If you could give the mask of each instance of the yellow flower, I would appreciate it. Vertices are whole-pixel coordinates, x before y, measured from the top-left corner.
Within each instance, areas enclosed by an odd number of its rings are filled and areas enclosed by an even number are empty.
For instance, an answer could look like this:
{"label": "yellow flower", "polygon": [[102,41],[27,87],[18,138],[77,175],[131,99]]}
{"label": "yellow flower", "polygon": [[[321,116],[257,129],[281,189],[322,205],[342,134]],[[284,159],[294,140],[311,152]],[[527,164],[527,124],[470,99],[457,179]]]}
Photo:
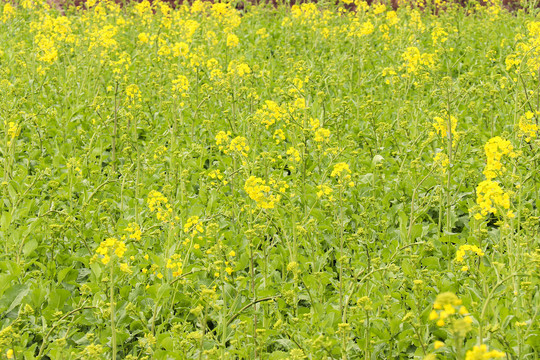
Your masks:
{"label": "yellow flower", "polygon": [[147,33],[141,33],[138,35],[138,39],[140,43],[145,44],[149,42],[149,37]]}
{"label": "yellow flower", "polygon": [[172,209],[169,203],[168,205],[168,200],[160,191],[151,190],[148,195],[147,202],[149,207],[152,212],[156,212],[156,216],[158,220],[168,223],[169,221],[169,217],[172,212]]}
{"label": "yellow flower", "polygon": [[454,294],[450,292],[445,292],[440,294],[436,297],[436,299],[434,305],[434,309],[443,309],[445,305],[452,305],[457,306],[462,304],[461,300]]}
{"label": "yellow flower", "polygon": [[479,346],[474,346],[472,350],[467,351],[465,360],[487,360],[497,358],[502,358],[506,356],[505,352],[501,352],[496,350],[489,351],[486,345],[483,344]]}
{"label": "yellow flower", "polygon": [[429,69],[435,67],[435,54],[423,53],[423,55],[417,47],[408,47],[404,53],[402,54],[402,58],[404,62],[402,66],[408,74],[416,74],[421,68],[425,68]]}
{"label": "yellow flower", "polygon": [[189,81],[186,76],[182,75],[179,75],[172,83],[173,85],[172,89],[173,93],[173,98],[174,96],[175,98],[178,93],[181,97],[187,97],[188,95],[189,85]]}
{"label": "yellow flower", "polygon": [[331,177],[347,176],[347,175],[351,173],[351,171],[347,163],[343,162],[341,162],[336,164],[335,164],[332,172],[331,173]]}
{"label": "yellow flower", "polygon": [[178,254],[173,254],[167,261],[166,268],[172,270],[172,275],[175,277],[182,275],[183,271],[183,264],[181,260],[181,256]]}
{"label": "yellow flower", "polygon": [[187,219],[187,220],[183,228],[185,233],[189,233],[193,236],[197,235],[199,233],[203,233],[204,229],[200,220],[198,216],[192,216]]}
{"label": "yellow flower", "polygon": [[124,230],[130,233],[129,238],[132,239],[137,240],[137,241],[141,240],[142,234],[142,232],[140,226],[136,223],[129,223],[127,228]]}
{"label": "yellow flower", "polygon": [[238,46],[239,42],[239,38],[234,34],[230,33],[232,34],[228,34],[226,44],[227,42],[227,46],[232,48]]}
{"label": "yellow flower", "polygon": [[295,100],[293,106],[296,110],[297,109],[301,110],[306,108],[306,103],[304,98],[300,97]]}
{"label": "yellow flower", "polygon": [[342,162],[334,165],[333,170],[331,173],[331,177],[334,177],[338,179],[338,183],[341,185],[343,184],[347,184],[348,186],[353,187],[354,183],[351,179],[351,171],[347,163]]}
{"label": "yellow flower", "polygon": [[508,156],[512,159],[518,155],[513,151],[513,147],[510,141],[501,138],[498,136],[491,139],[485,144],[484,148],[487,160],[487,164],[483,172],[487,180],[491,180],[495,178],[499,173],[502,173],[506,170],[503,166],[501,162],[503,156]]}
{"label": "yellow flower", "polygon": [[247,179],[245,183],[244,188],[250,198],[256,202],[257,206],[266,209],[273,209],[275,205],[280,199],[280,195],[272,195],[272,188],[262,179],[258,177],[252,176]]}
{"label": "yellow flower", "polygon": [[446,116],[443,118],[439,117],[435,117],[434,120],[435,122],[432,124],[435,129],[437,134],[444,138],[449,138],[448,127],[448,121],[450,121],[450,128],[452,139],[452,145],[455,146],[458,138],[458,134],[456,130],[457,124],[457,119],[453,116]]}
{"label": "yellow flower", "polygon": [[[450,292],[444,292],[437,296],[433,305],[433,309],[429,315],[429,320],[437,320],[436,325],[442,327],[448,322],[454,325],[454,331],[466,334],[470,329],[470,323],[472,322],[472,318],[468,314],[466,309],[462,305],[462,301],[454,294]],[[457,314],[464,316],[463,318],[459,317],[456,318]]]}
{"label": "yellow flower", "polygon": [[13,349],[8,349],[6,353],[7,360],[8,359],[13,359],[14,357],[14,353]]}
{"label": "yellow flower", "polygon": [[326,185],[322,184],[317,186],[318,191],[317,192],[317,197],[322,198],[320,197],[327,196],[328,196],[330,200],[332,200],[332,196],[329,196],[333,193],[333,189]]}
{"label": "yellow flower", "polygon": [[[257,110],[255,114],[255,118],[264,125],[268,128],[270,126],[280,121],[284,118],[287,113],[286,108],[284,108],[275,102],[270,100],[266,100],[262,108]],[[280,140],[284,140],[284,135],[282,130],[278,130],[275,132],[280,131],[283,136]],[[274,133],[274,138],[277,136]]]}
{"label": "yellow flower", "polygon": [[377,15],[386,11],[386,5],[382,3],[374,3],[372,6],[374,15]]}
{"label": "yellow flower", "polygon": [[445,174],[449,165],[449,161],[448,157],[445,153],[439,152],[435,154],[433,158],[434,164],[441,168],[441,174]]}
{"label": "yellow flower", "polygon": [[300,162],[301,160],[300,152],[296,149],[292,147],[291,147],[287,150],[286,154],[289,155],[289,160],[292,162]]}
{"label": "yellow flower", "polygon": [[250,149],[250,148],[245,137],[238,136],[231,140],[230,144],[229,145],[229,151],[236,152],[242,155],[243,156],[247,156],[247,154]]}
{"label": "yellow flower", "polygon": [[533,122],[532,120],[535,114],[529,111],[524,114],[520,118],[518,127],[520,136],[524,136],[526,142],[530,142],[532,139],[536,138],[538,133],[539,129],[538,125]]}
{"label": "yellow flower", "polygon": [[318,128],[315,132],[314,140],[317,142],[323,142],[328,141],[328,140],[330,136],[330,130],[326,129],[321,127],[322,128]]}
{"label": "yellow flower", "polygon": [[456,253],[456,256],[455,261],[459,263],[462,263],[466,254],[466,252],[472,252],[479,256],[479,257],[484,256],[484,252],[478,247],[474,245],[461,245]]}
{"label": "yellow flower", "polygon": [[440,348],[445,346],[445,343],[441,341],[435,341],[434,345],[434,349],[436,350]]}
{"label": "yellow flower", "polygon": [[119,258],[123,257],[126,250],[126,246],[124,242],[115,238],[107,238],[101,242],[100,246],[96,250],[96,254],[102,256],[101,262],[105,265],[109,263],[113,254]]}
{"label": "yellow flower", "polygon": [[482,181],[477,187],[477,199],[476,201],[480,208],[482,215],[485,216],[489,213],[497,214],[497,210],[496,206],[499,206],[505,209],[510,209],[510,201],[509,194],[503,191],[498,183],[488,179],[489,180]]}
{"label": "yellow flower", "polygon": [[229,137],[231,136],[231,132],[220,131],[216,134],[215,138],[216,144],[217,145],[219,150],[225,152],[226,154],[228,150],[227,150],[225,146],[228,145],[229,141]]}
{"label": "yellow flower", "polygon": [[19,136],[21,129],[20,125],[14,122],[11,122],[7,123],[6,121],[3,123],[7,124],[8,128],[7,131],[8,139],[8,145],[10,145],[12,140]]}
{"label": "yellow flower", "polygon": [[127,263],[121,263],[120,265],[120,269],[121,271],[126,273],[128,274],[132,274],[133,272],[130,267]]}
{"label": "yellow flower", "polygon": [[4,23],[15,15],[15,9],[10,2],[5,2],[4,4],[2,20]]}

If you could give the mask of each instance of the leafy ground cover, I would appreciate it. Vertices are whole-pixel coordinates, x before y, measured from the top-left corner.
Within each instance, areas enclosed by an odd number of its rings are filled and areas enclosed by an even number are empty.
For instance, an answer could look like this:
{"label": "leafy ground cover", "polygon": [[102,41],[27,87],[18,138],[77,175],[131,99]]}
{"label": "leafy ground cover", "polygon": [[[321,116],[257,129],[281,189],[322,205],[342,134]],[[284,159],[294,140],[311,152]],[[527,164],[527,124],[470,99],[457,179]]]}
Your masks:
{"label": "leafy ground cover", "polygon": [[[533,6],[510,14],[496,1],[485,6],[417,3],[394,10],[384,5],[356,1],[357,12],[327,3],[275,7],[247,5],[241,12],[228,3],[195,3],[173,9],[162,2],[119,5],[103,0],[61,10],[33,0],[0,4],[1,177],[0,234],[0,359],[481,359],[539,359],[539,159],[538,118],[540,114],[540,24]],[[433,16],[432,6],[446,9]]]}

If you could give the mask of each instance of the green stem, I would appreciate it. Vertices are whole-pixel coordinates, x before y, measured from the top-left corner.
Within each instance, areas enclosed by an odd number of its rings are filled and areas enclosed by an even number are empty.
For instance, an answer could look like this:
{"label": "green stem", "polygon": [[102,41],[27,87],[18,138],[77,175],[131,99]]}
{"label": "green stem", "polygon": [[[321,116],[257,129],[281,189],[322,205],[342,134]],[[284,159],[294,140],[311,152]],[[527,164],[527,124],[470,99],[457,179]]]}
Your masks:
{"label": "green stem", "polygon": [[116,339],[115,318],[115,314],[114,291],[114,261],[111,261],[110,268],[110,310],[111,332],[112,354],[112,360],[116,360]]}

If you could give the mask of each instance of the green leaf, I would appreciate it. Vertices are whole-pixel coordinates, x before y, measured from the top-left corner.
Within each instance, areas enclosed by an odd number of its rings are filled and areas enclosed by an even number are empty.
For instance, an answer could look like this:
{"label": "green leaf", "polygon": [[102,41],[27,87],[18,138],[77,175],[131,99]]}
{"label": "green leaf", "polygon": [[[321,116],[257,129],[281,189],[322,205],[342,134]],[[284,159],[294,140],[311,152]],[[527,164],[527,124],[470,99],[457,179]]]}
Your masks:
{"label": "green leaf", "polygon": [[0,308],[5,304],[10,304],[5,311],[5,313],[9,313],[19,305],[20,305],[23,299],[28,293],[30,289],[28,285],[16,284],[9,288],[4,294],[4,295],[0,301]]}
{"label": "green leaf", "polygon": [[36,239],[30,239],[30,240],[26,242],[23,248],[23,254],[27,257],[32,254],[33,251],[38,247],[38,243]]}

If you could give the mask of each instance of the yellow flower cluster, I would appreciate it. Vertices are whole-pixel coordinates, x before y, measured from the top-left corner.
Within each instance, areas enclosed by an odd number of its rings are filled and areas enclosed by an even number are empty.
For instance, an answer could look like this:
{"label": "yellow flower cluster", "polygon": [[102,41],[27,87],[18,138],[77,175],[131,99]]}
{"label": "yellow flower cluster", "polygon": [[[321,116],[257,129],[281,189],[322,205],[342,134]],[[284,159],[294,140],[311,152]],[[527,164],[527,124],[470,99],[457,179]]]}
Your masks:
{"label": "yellow flower cluster", "polygon": [[142,44],[147,44],[150,40],[148,33],[144,33],[139,33],[138,38],[139,42]]}
{"label": "yellow flower cluster", "polygon": [[525,141],[528,142],[537,137],[539,129],[538,125],[532,122],[533,117],[535,116],[533,112],[529,111],[522,115],[519,120],[518,129],[519,135],[525,137]]}
{"label": "yellow flower cluster", "polygon": [[348,36],[353,37],[361,37],[366,36],[372,33],[375,29],[375,27],[371,21],[367,21],[360,23],[358,19],[354,19],[349,26],[348,35]]}
{"label": "yellow flower cluster", "polygon": [[430,69],[434,68],[435,64],[435,54],[423,53],[423,55],[417,47],[408,47],[402,55],[403,63],[402,67],[406,70],[407,74],[415,74],[422,68]]}
{"label": "yellow flower cluster", "polygon": [[527,24],[528,36],[527,40],[522,42],[517,43],[516,50],[514,53],[508,55],[505,60],[506,66],[506,70],[508,71],[515,67],[515,73],[528,71],[530,75],[535,76],[537,75],[538,68],[540,67],[540,21],[532,21]]}
{"label": "yellow flower cluster", "polygon": [[330,130],[321,127],[316,130],[315,129],[314,140],[317,142],[327,142],[330,136]]}
{"label": "yellow flower cluster", "polygon": [[354,182],[351,181],[351,171],[348,164],[344,162],[340,162],[340,163],[335,164],[331,173],[331,177],[334,177],[340,179],[338,180],[339,184],[342,184],[347,182],[350,187],[354,187]]}
{"label": "yellow flower cluster", "polygon": [[373,11],[373,14],[376,15],[380,14],[386,11],[386,5],[382,3],[374,3],[372,7]]}
{"label": "yellow flower cluster", "polygon": [[[455,261],[458,263],[463,263],[466,253],[469,252],[475,253],[476,255],[480,257],[484,256],[484,252],[478,247],[474,245],[470,245],[466,244],[467,245],[461,245],[456,253],[456,256]],[[463,271],[467,271],[468,270],[468,266],[463,266],[461,270]]]}
{"label": "yellow flower cluster", "polygon": [[132,274],[133,272],[130,267],[127,263],[121,263],[119,267],[121,271],[128,274]]}
{"label": "yellow flower cluster", "polygon": [[9,139],[8,144],[9,145],[11,144],[11,140],[15,139],[16,137],[20,135],[21,129],[21,128],[17,123],[13,122],[5,122],[7,121],[3,122],[7,125],[7,134]]}
{"label": "yellow flower cluster", "polygon": [[159,145],[154,151],[153,159],[158,159],[162,157],[166,152],[167,151],[167,147],[163,145]]}
{"label": "yellow flower cluster", "polygon": [[75,39],[72,34],[71,23],[69,19],[65,16],[53,17],[45,14],[36,21],[31,23],[30,26],[31,31],[35,34],[35,41],[39,49],[38,60],[45,63],[50,64],[54,63],[58,58],[58,50],[60,45],[64,42],[69,43],[73,43]]}
{"label": "yellow flower cluster", "polygon": [[[434,117],[434,123],[432,124],[435,129],[437,134],[444,138],[450,139],[448,131],[448,117],[444,118],[440,117]],[[452,145],[455,146],[459,136],[458,132],[456,131],[457,125],[457,119],[453,116],[449,116],[450,124],[450,132],[452,139]]]}
{"label": "yellow flower cluster", "polygon": [[231,141],[228,147],[228,151],[225,151],[225,153],[231,152],[235,152],[240,154],[245,157],[250,149],[249,145],[247,143],[247,139],[244,137],[238,136],[231,140]]}
{"label": "yellow flower cluster", "polygon": [[88,33],[90,42],[88,50],[90,52],[94,49],[100,49],[102,50],[101,54],[103,55],[107,54],[107,50],[113,50],[118,47],[118,43],[115,38],[115,37],[118,32],[118,27],[111,25],[106,25],[102,27],[95,27],[92,32]]}
{"label": "yellow flower cluster", "polygon": [[181,97],[187,97],[188,95],[189,86],[189,82],[186,76],[182,75],[179,75],[176,79],[172,81],[173,86],[172,89],[173,93],[173,97],[177,98],[177,94],[180,94]]}
{"label": "yellow flower cluster", "polygon": [[449,161],[448,157],[445,153],[441,152],[437,152],[433,157],[434,165],[440,167],[442,173],[445,174],[449,165]]}
{"label": "yellow flower cluster", "polygon": [[141,93],[139,87],[135,84],[131,84],[126,87],[126,95],[129,103],[134,103],[138,101],[140,102],[141,100]]}
{"label": "yellow flower cluster", "polygon": [[[222,182],[224,184],[222,185],[227,185],[229,181],[225,180],[224,181],[224,176],[219,169],[215,169],[217,170],[213,170],[208,173],[208,177],[213,180],[218,180]],[[210,184],[214,186],[218,184],[214,181],[211,181]]]}
{"label": "yellow flower cluster", "polygon": [[269,35],[266,28],[262,28],[256,31],[257,36],[258,35],[262,38],[260,39],[264,39],[268,37],[269,37]]}
{"label": "yellow flower cluster", "polygon": [[318,198],[325,196],[331,201],[333,200],[333,198],[331,194],[333,193],[333,189],[330,187],[326,185],[322,184],[317,186],[318,191],[316,193]]}
{"label": "yellow flower cluster", "polygon": [[303,20],[305,20],[313,18],[317,16],[319,11],[314,3],[304,3],[299,6],[300,5],[293,5],[291,9],[291,11],[293,18],[299,18]]}
{"label": "yellow flower cluster", "polygon": [[278,144],[285,140],[285,134],[282,129],[278,129],[274,132],[273,137],[274,141],[275,139],[276,144]]}
{"label": "yellow flower cluster", "polygon": [[458,250],[456,254],[456,258],[455,260],[460,263],[463,262],[465,256],[467,251],[476,253],[479,257],[484,256],[484,252],[478,247],[474,245],[461,245]]}
{"label": "yellow flower cluster", "polygon": [[472,318],[468,314],[467,309],[462,305],[462,301],[454,294],[450,292],[444,292],[437,296],[433,306],[433,309],[429,315],[429,320],[437,320],[437,325],[441,327],[445,325],[446,321],[454,315],[457,314],[464,316],[464,318],[458,320],[463,320],[464,324],[460,324],[461,321],[457,324],[458,326],[469,325],[472,323]]}
{"label": "yellow flower cluster", "polygon": [[175,57],[184,56],[185,58],[188,54],[189,50],[189,46],[187,43],[183,42],[179,42],[174,44],[171,50],[172,50],[172,55]]}
{"label": "yellow flower cluster", "polygon": [[467,351],[466,355],[465,360],[486,360],[498,358],[503,358],[507,355],[505,353],[495,350],[488,351],[487,345],[483,344],[479,346],[474,346],[472,350]]}
{"label": "yellow flower cluster", "polygon": [[[480,207],[481,211],[481,215],[476,213],[475,218],[479,219],[483,216],[485,216],[489,213],[497,214],[497,210],[496,206],[499,206],[505,209],[510,209],[510,201],[509,194],[503,191],[499,184],[497,182],[490,180],[485,180],[480,183],[477,187],[477,203]],[[510,211],[508,214],[509,215],[513,214]]]}
{"label": "yellow flower cluster", "polygon": [[390,27],[395,25],[398,24],[399,20],[399,18],[396,12],[394,11],[389,11],[386,15],[386,20],[389,27],[390,25]]}
{"label": "yellow flower cluster", "polygon": [[166,223],[167,223],[171,213],[172,213],[172,209],[167,199],[163,194],[158,191],[153,190],[148,193],[147,203],[149,207],[152,212],[156,212],[157,219]]}
{"label": "yellow flower cluster", "polygon": [[484,148],[487,160],[487,164],[483,172],[486,177],[486,179],[491,180],[495,178],[497,174],[505,171],[505,169],[502,165],[501,160],[506,155],[512,158],[516,157],[518,155],[513,151],[513,147],[510,141],[501,138],[498,136],[491,139],[485,144]]}
{"label": "yellow flower cluster", "polygon": [[139,241],[140,241],[142,236],[142,232],[140,227],[137,223],[133,222],[131,223],[129,223],[127,227],[124,230],[130,233],[129,238],[132,239]]}
{"label": "yellow flower cluster", "polygon": [[251,74],[253,72],[252,71],[248,64],[241,62],[239,62],[234,60],[229,63],[228,68],[228,74],[234,78],[235,77],[243,78]]}
{"label": "yellow flower cluster", "polygon": [[183,265],[181,260],[181,256],[178,254],[173,254],[167,261],[166,268],[172,270],[172,273],[173,277],[177,277],[181,275],[182,275],[183,270],[182,269]]}
{"label": "yellow flower cluster", "polygon": [[189,217],[184,225],[183,229],[185,233],[189,233],[193,236],[197,235],[199,233],[203,233],[204,229],[200,220],[198,216],[192,216],[190,217]]}
{"label": "yellow flower cluster", "polygon": [[351,171],[348,164],[344,162],[341,162],[334,165],[333,170],[331,174],[332,177],[338,177],[343,175],[346,176],[352,173],[351,172]]}
{"label": "yellow flower cluster", "polygon": [[436,44],[442,44],[446,42],[448,38],[447,39],[448,33],[444,30],[445,29],[438,24],[437,25],[434,29],[433,29],[431,34],[434,47],[438,45]]}
{"label": "yellow flower cluster", "polygon": [[263,179],[254,176],[250,176],[245,182],[244,189],[247,193],[250,198],[255,201],[258,207],[265,209],[273,209],[279,201],[281,197],[279,194],[275,195],[271,193],[272,189]]}
{"label": "yellow flower cluster", "polygon": [[124,242],[116,239],[117,238],[107,238],[106,240],[102,241],[100,245],[96,250],[96,255],[102,255],[101,262],[106,265],[111,261],[111,256],[115,255],[119,258],[123,257],[126,250],[126,246]]}
{"label": "yellow flower cluster", "polygon": [[0,330],[0,352],[8,348],[6,352],[6,356],[9,360],[14,358],[14,353],[12,349],[7,347],[12,346],[19,336],[16,329],[15,330],[11,324]]}
{"label": "yellow flower cluster", "polygon": [[285,109],[275,102],[270,100],[266,100],[262,108],[257,110],[255,114],[255,118],[268,128],[270,126],[278,122],[284,118],[287,112]]}
{"label": "yellow flower cluster", "polygon": [[445,343],[441,341],[435,341],[434,344],[434,349],[436,350],[441,348],[445,346]]}
{"label": "yellow flower cluster", "polygon": [[2,22],[5,23],[15,15],[15,9],[10,2],[6,2],[5,1],[4,6],[2,13]]}
{"label": "yellow flower cluster", "polygon": [[141,2],[136,4],[134,8],[136,14],[139,18],[139,19],[143,24],[147,24],[151,22],[152,14],[152,7],[149,1],[145,0]]}
{"label": "yellow flower cluster", "polygon": [[239,42],[239,37],[234,34],[230,33],[227,35],[226,46],[232,48],[238,46]]}
{"label": "yellow flower cluster", "polygon": [[216,134],[215,138],[216,144],[217,145],[219,150],[221,151],[225,151],[225,146],[229,144],[229,137],[231,136],[231,132],[230,131],[224,132],[226,131],[220,131]]}
{"label": "yellow flower cluster", "polygon": [[290,147],[287,151],[286,154],[289,155],[289,161],[294,162],[300,162],[301,160],[300,152],[296,149],[294,147]]}
{"label": "yellow flower cluster", "polygon": [[220,131],[215,135],[216,144],[219,150],[225,152],[223,153],[228,154],[231,152],[240,154],[244,157],[248,155],[250,148],[245,137],[239,136],[235,137],[234,139],[230,140],[231,132]]}
{"label": "yellow flower cluster", "polygon": [[482,181],[477,187],[477,203],[480,209],[480,213],[475,214],[475,218],[479,220],[488,213],[497,214],[497,206],[501,207],[504,209],[509,210],[506,215],[509,217],[514,217],[514,213],[510,210],[510,194],[504,191],[499,184],[499,183],[493,180],[496,176],[502,174],[506,170],[502,163],[503,156],[507,156],[513,158],[517,156],[513,149],[512,143],[498,136],[491,139],[486,143],[484,148],[487,160],[486,166],[483,172],[487,180]]}

